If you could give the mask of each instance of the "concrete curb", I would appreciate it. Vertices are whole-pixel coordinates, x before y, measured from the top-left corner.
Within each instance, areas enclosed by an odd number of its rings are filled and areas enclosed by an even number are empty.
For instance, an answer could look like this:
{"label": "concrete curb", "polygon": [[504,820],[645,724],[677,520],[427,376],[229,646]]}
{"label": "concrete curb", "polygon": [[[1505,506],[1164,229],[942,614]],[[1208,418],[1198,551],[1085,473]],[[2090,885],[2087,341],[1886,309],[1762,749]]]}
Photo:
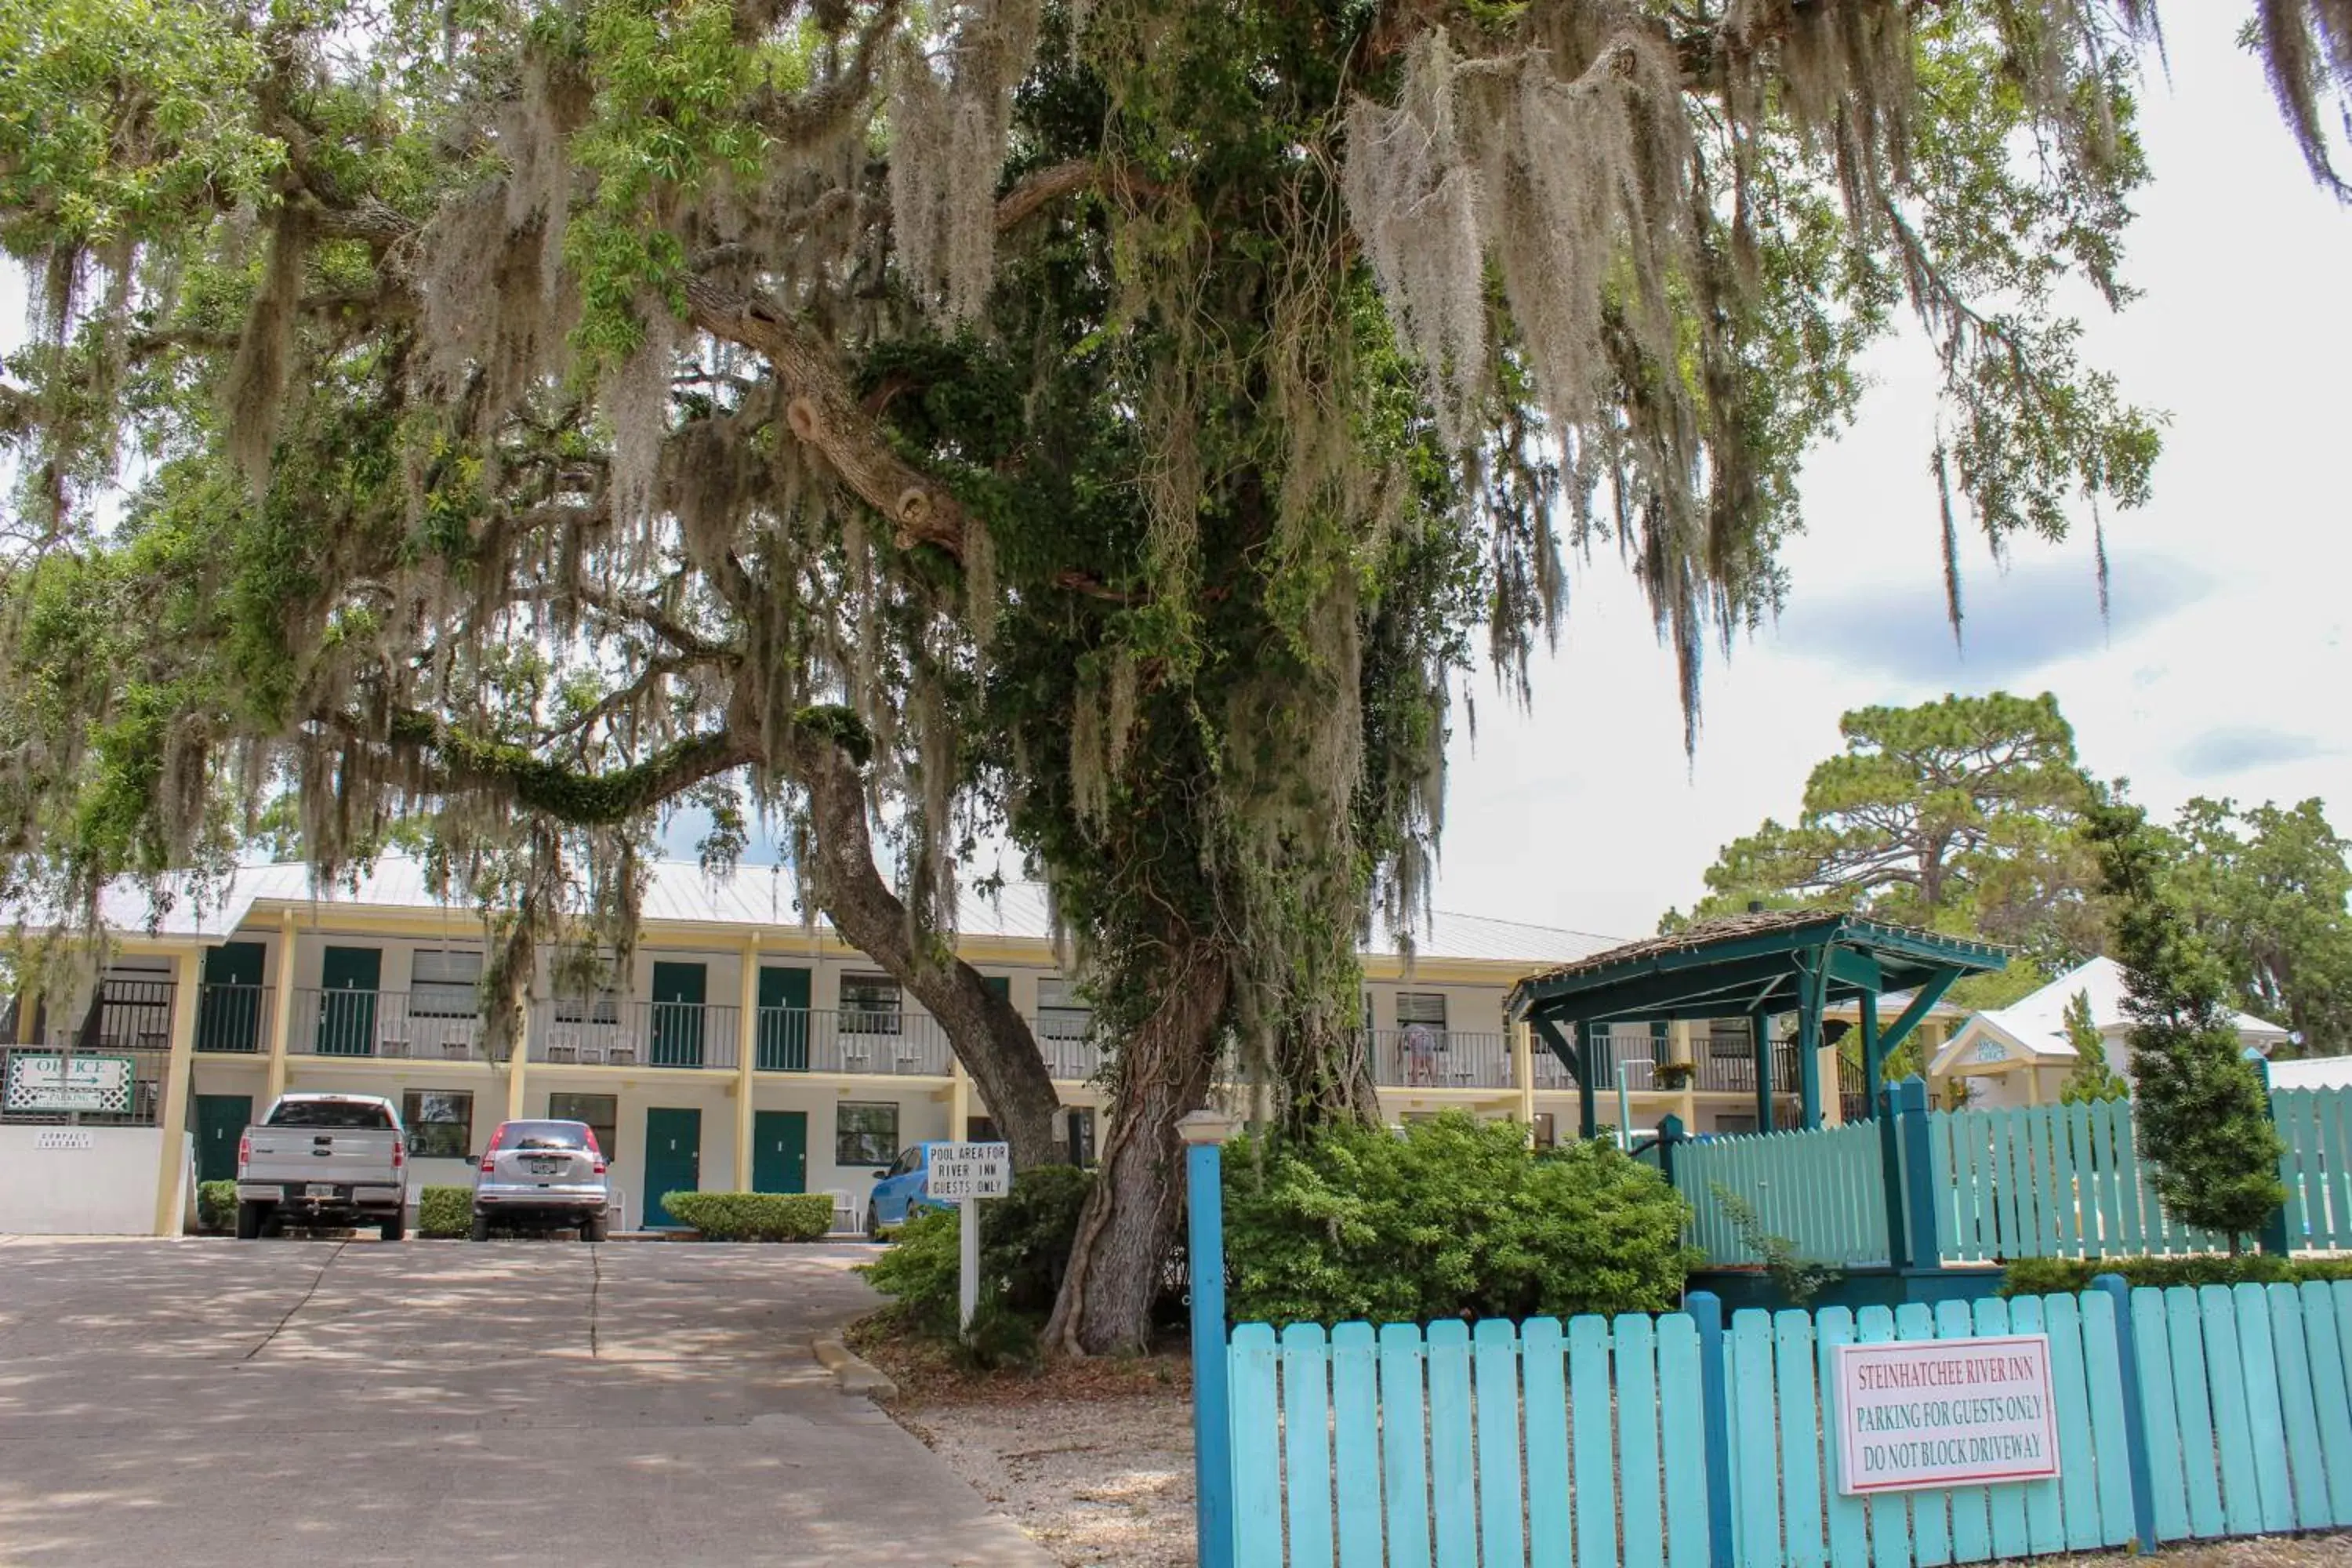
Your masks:
{"label": "concrete curb", "polygon": [[838,1336],[825,1335],[815,1338],[813,1348],[815,1357],[835,1376],[840,1394],[886,1401],[897,1398],[898,1390],[892,1379],[848,1349]]}

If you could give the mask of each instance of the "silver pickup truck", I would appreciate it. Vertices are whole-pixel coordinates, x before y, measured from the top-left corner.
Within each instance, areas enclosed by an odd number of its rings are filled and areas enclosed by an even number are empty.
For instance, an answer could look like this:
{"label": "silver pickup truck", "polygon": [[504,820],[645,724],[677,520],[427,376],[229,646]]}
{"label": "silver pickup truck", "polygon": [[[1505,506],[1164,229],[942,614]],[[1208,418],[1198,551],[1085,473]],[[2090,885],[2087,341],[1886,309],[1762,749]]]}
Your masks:
{"label": "silver pickup truck", "polygon": [[395,1106],[381,1097],[308,1092],[285,1094],[273,1103],[260,1123],[246,1128],[238,1148],[236,1235],[243,1240],[279,1233],[289,1224],[309,1226],[377,1226],[384,1240],[398,1241],[404,1237],[408,1148]]}

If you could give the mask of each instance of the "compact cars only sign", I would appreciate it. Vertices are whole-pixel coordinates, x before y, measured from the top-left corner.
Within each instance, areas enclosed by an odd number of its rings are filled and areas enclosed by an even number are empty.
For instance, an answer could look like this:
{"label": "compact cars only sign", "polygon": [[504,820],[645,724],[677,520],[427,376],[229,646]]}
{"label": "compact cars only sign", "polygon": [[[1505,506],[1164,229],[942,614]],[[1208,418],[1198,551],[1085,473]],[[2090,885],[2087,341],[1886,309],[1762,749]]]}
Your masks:
{"label": "compact cars only sign", "polygon": [[61,1053],[19,1052],[9,1055],[4,1089],[0,1088],[0,1102],[9,1112],[69,1112],[120,1113],[130,1111],[136,1070],[133,1059],[126,1057],[67,1056]]}
{"label": "compact cars only sign", "polygon": [[1951,1341],[1848,1344],[1838,1347],[1836,1368],[1842,1492],[1854,1494],[2053,1478],[2060,1474],[2047,1335],[2019,1335]]}

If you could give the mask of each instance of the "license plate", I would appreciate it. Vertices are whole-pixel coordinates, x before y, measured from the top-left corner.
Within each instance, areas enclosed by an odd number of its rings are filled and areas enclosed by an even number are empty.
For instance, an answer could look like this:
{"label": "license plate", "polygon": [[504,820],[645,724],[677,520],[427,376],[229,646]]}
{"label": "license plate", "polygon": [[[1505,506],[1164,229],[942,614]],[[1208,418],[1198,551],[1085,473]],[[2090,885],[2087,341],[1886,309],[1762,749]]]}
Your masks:
{"label": "license plate", "polygon": [[529,1162],[529,1169],[535,1174],[554,1174],[563,1169],[563,1162],[555,1159],[535,1158]]}
{"label": "license plate", "polygon": [[306,1184],[304,1190],[305,1196],[312,1198],[334,1198],[337,1194],[337,1188],[331,1184]]}

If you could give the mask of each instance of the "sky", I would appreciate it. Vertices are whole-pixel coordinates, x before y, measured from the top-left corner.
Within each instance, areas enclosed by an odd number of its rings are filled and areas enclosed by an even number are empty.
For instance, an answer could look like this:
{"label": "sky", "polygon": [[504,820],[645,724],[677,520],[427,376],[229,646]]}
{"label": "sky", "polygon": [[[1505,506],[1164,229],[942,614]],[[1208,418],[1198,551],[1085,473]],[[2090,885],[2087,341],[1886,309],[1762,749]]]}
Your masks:
{"label": "sky", "polygon": [[2166,8],[2169,70],[2145,84],[2143,132],[2155,179],[2141,192],[2123,271],[2144,294],[2117,315],[2089,300],[2084,358],[2117,374],[2126,398],[2171,416],[2149,506],[2106,518],[2113,597],[2102,621],[2088,513],[2065,542],[2016,542],[2000,565],[1980,539],[1963,539],[1964,646],[1956,649],[1944,611],[1937,493],[1927,467],[1935,426],[1935,366],[1923,339],[1887,344],[1868,362],[1877,382],[1853,428],[1808,461],[1801,484],[1807,531],[1784,549],[1792,590],[1781,616],[1706,668],[1696,754],[1685,755],[1674,662],[1613,552],[1578,568],[1560,651],[1537,667],[1530,709],[1517,712],[1489,683],[1475,683],[1476,739],[1456,722],[1435,907],[1622,936],[1647,934],[1668,907],[1690,907],[1719,847],[1769,818],[1793,819],[1811,765],[1840,749],[1838,717],[1848,709],[1998,689],[2056,695],[2095,776],[2129,779],[2131,798],[2167,816],[2191,795],[2329,802],[2339,831],[2352,826],[2352,657],[2347,647],[2352,485],[2333,460],[2352,446],[2352,213],[2314,185],[2274,108],[2258,62],[2231,41],[2244,7],[2202,4]]}
{"label": "sky", "polygon": [[[2144,294],[2117,315],[2084,293],[2084,359],[2117,374],[2126,397],[2170,416],[2150,506],[2107,518],[2112,604],[2102,619],[2088,515],[2065,542],[2016,541],[1997,563],[1980,539],[1964,540],[1965,644],[1956,648],[1944,612],[1937,495],[1927,468],[1937,404],[1930,351],[1916,336],[1886,344],[1867,362],[1876,383],[1854,426],[1809,461],[1801,483],[1807,530],[1783,549],[1792,590],[1781,616],[1706,668],[1696,752],[1685,755],[1673,659],[1614,552],[1578,563],[1560,649],[1535,665],[1533,702],[1521,711],[1484,678],[1470,683],[1476,734],[1457,702],[1435,908],[1630,938],[1652,931],[1663,911],[1694,902],[1718,847],[1770,817],[1793,818],[1810,767],[1839,748],[1838,716],[1851,708],[1996,689],[2055,693],[2095,776],[2129,779],[2131,797],[2167,816],[2192,795],[2330,802],[2338,828],[2352,827],[2352,655],[2346,649],[2352,489],[2333,461],[2352,441],[2352,313],[2343,309],[2352,271],[2352,214],[2311,183],[2254,60],[2231,42],[2244,7],[2208,2],[2168,8],[2168,71],[2153,72],[2143,94],[2143,132],[2154,175],[2128,236],[2125,274]],[[22,330],[22,278],[0,268],[0,347]],[[698,827],[681,822],[665,837],[673,852],[692,855]]]}

